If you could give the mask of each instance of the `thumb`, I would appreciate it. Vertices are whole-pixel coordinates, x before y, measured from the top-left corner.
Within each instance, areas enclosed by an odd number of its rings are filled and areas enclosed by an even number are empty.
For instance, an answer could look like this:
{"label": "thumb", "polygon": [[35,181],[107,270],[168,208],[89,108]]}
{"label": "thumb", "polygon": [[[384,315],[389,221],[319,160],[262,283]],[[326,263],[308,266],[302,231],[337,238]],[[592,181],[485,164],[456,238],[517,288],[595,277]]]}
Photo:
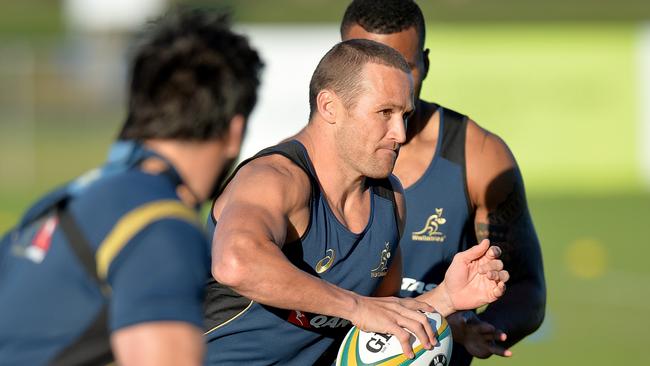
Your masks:
{"label": "thumb", "polygon": [[480,258],[485,255],[490,246],[490,241],[487,239],[483,239],[480,243],[474,246],[467,250],[460,253],[459,254],[463,260],[467,261],[471,261],[476,260]]}

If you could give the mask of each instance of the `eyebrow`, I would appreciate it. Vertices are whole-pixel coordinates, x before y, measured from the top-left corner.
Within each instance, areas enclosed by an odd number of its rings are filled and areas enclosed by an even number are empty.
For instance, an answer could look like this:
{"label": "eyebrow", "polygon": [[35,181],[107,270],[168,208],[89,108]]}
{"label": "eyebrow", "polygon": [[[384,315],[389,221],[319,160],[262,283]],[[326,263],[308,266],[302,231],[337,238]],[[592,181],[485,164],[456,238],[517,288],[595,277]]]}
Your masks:
{"label": "eyebrow", "polygon": [[[389,103],[384,103],[386,104],[381,104],[376,107],[379,109],[388,109],[386,108],[395,109],[402,109],[403,106],[397,104]],[[410,113],[414,111],[414,106],[410,105],[407,105],[404,109],[405,114],[406,113]]]}

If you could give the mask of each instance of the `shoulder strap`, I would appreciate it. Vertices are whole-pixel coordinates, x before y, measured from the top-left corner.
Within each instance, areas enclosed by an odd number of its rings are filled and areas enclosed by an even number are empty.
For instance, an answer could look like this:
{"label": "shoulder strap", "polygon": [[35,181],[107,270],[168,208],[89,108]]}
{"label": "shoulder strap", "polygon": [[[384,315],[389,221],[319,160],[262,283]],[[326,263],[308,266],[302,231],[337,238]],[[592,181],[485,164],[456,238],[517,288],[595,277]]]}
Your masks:
{"label": "shoulder strap", "polygon": [[67,199],[57,206],[57,215],[62,229],[66,237],[70,247],[89,276],[97,283],[106,298],[110,293],[110,288],[106,281],[102,279],[98,276],[95,255],[92,249],[92,246],[80,229],[75,220],[67,209]]}
{"label": "shoulder strap", "polygon": [[465,156],[466,140],[466,133],[468,121],[468,117],[450,109],[441,107],[442,112],[441,117],[444,121],[441,150],[440,154],[444,158],[461,166],[463,177],[463,184],[468,212],[472,212],[471,201],[469,195],[467,180],[466,155]]}
{"label": "shoulder strap", "polygon": [[[276,154],[286,157],[303,170],[310,180],[311,186],[311,194],[312,198],[317,197],[318,192],[318,182],[311,169],[311,165],[304,146],[296,140],[290,140],[271,147],[263,149],[253,156],[241,162],[233,171],[223,184],[217,198],[218,198],[225,188],[234,178],[240,169],[253,160],[263,157]],[[214,199],[211,206],[210,217],[213,223],[217,223],[213,215],[216,199]]]}
{"label": "shoulder strap", "polygon": [[461,114],[450,109],[445,108],[441,108],[442,112],[441,116],[444,120],[444,124],[443,133],[441,141],[441,156],[446,159],[461,165],[465,167],[465,141],[467,122],[467,116]]}
{"label": "shoulder strap", "polygon": [[[110,333],[108,329],[108,302],[104,302],[101,309],[93,321],[79,337],[76,341],[64,348],[52,361],[51,365],[71,365],[108,364],[114,360],[110,344]],[[68,200],[62,200],[56,208],[56,212],[62,229],[69,245],[89,276],[93,278],[102,291],[105,298],[110,297],[110,288],[107,283],[98,276],[95,257],[90,244],[67,208]]]}
{"label": "shoulder strap", "polygon": [[396,226],[398,230],[399,237],[401,238],[402,234],[399,222],[399,214],[395,196],[394,188],[389,177],[383,179],[368,179],[368,184],[375,188],[374,189],[375,194],[379,195],[379,196],[389,200],[392,204],[394,212]]}
{"label": "shoulder strap", "polygon": [[51,361],[50,365],[57,366],[107,365],[112,363],[115,359],[110,344],[110,334],[108,330],[108,307],[105,303],[89,327],[78,337],[76,341],[66,347]]}

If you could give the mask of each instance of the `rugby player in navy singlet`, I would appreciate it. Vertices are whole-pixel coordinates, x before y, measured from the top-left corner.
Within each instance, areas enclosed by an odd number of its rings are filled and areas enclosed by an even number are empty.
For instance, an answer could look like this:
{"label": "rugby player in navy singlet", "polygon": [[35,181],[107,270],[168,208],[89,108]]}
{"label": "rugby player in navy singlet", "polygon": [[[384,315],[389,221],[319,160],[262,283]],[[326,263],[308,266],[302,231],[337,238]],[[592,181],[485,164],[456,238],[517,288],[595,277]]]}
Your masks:
{"label": "rugby player in navy singlet", "polygon": [[[493,301],[503,294],[508,275],[499,259],[500,251],[486,240],[456,257],[443,282],[435,289],[414,299],[396,298],[401,280],[401,262],[398,244],[404,213],[403,193],[400,184],[391,174],[400,146],[405,140],[405,123],[413,108],[413,83],[407,63],[395,50],[373,41],[355,40],[337,44],[322,58],[310,82],[310,120],[306,127],[291,140],[261,152],[251,160],[244,162],[213,207],[215,229],[212,251],[212,272],[215,280],[208,285],[207,323],[208,363],[216,365],[295,365],[332,364],[342,336],[352,323],[365,330],[394,334],[399,339],[406,354],[413,355],[408,339],[410,329],[428,349],[435,341],[428,322],[420,311],[436,310],[446,316],[458,309],[469,309]],[[235,292],[228,293],[224,286],[232,288]],[[225,306],[227,298],[234,306]]]}
{"label": "rugby player in navy singlet", "polygon": [[416,103],[414,115],[409,119],[406,141],[400,152],[394,172],[404,186],[407,209],[407,223],[400,245],[404,261],[404,273],[401,296],[416,296],[433,288],[441,282],[454,254],[466,249],[477,240],[488,238],[503,250],[503,262],[511,275],[507,294],[477,316],[473,311],[460,312],[449,317],[455,341],[465,346],[455,345],[451,365],[465,365],[471,363],[471,355],[482,358],[492,355],[511,356],[508,348],[539,327],[544,317],[546,294],[540,246],[528,211],[522,178],[512,153],[499,137],[480,127],[472,120],[449,109],[421,100],[419,96],[422,83],[429,69],[429,50],[424,48],[425,31],[424,18],[417,4],[409,0],[357,0],[348,6],[341,25],[341,35],[344,40],[357,38],[373,40],[391,46],[402,54],[408,62],[414,79]]}
{"label": "rugby player in navy singlet", "polygon": [[231,32],[225,18],[220,15],[196,11],[167,15],[143,34],[133,62],[128,118],[105,164],[42,198],[27,213],[19,224],[4,237],[0,247],[0,365],[106,365],[115,360],[121,365],[199,365],[204,361],[203,310],[204,276],[209,270],[209,243],[195,209],[201,202],[211,197],[224,172],[239,153],[245,121],[255,103],[261,60],[244,38]]}

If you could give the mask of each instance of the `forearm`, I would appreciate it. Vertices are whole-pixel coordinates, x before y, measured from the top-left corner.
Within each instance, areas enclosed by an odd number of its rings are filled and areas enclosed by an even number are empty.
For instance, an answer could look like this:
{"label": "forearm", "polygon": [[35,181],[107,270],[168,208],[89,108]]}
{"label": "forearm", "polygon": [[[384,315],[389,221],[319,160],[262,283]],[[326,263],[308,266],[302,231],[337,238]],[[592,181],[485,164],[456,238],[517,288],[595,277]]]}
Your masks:
{"label": "forearm", "polygon": [[544,285],[538,281],[527,279],[523,279],[516,283],[510,284],[504,296],[487,307],[485,311],[478,315],[480,319],[493,325],[507,334],[507,340],[504,342],[506,347],[510,347],[539,328],[544,318],[546,301],[546,293]]}
{"label": "forearm", "polygon": [[[298,269],[284,257],[278,248],[276,253],[260,251],[255,255],[246,256],[246,260],[239,261],[237,265],[232,265],[220,269],[218,262],[213,269],[213,273],[217,281],[231,288],[243,296],[262,304],[284,309],[315,313],[343,318],[350,319],[355,308],[358,296],[351,292],[340,288]],[[228,275],[219,275],[225,273]]]}

